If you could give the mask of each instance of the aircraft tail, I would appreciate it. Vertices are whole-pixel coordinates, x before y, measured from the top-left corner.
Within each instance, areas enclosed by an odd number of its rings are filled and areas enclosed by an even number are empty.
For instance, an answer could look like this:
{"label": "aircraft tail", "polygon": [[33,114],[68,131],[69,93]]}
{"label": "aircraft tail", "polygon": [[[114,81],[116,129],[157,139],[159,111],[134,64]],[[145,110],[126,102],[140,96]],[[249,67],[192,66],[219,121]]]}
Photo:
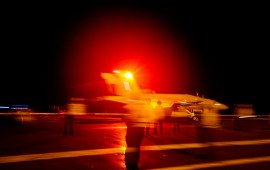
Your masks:
{"label": "aircraft tail", "polygon": [[128,97],[129,98],[137,98],[139,97],[141,93],[136,81],[133,76],[130,72],[121,70],[117,70],[112,73],[101,73],[101,77],[104,79],[106,84],[109,91],[112,95]]}

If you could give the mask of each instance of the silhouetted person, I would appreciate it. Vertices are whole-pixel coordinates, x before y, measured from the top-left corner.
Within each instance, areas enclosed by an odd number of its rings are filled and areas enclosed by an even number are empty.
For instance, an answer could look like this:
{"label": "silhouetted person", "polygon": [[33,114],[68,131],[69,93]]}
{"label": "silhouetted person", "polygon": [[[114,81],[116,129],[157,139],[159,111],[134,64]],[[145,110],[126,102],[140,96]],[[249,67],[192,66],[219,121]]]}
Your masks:
{"label": "silhouetted person", "polygon": [[64,113],[64,132],[65,136],[67,134],[73,135],[74,133],[74,116],[77,115],[81,115],[86,113],[86,106],[87,105],[83,104],[84,99],[82,98],[71,98],[69,102],[66,107],[66,111]]}
{"label": "silhouetted person", "polygon": [[[216,138],[216,136],[218,133],[218,129],[221,128],[219,111],[209,107],[210,108],[204,108],[202,113],[201,114],[199,123],[197,127],[197,138],[199,143],[215,142]],[[199,155],[205,158],[215,158],[215,147],[210,145],[208,147],[202,148],[198,150],[200,152]]]}
{"label": "silhouetted person", "polygon": [[163,132],[163,122],[165,117],[165,113],[163,107],[162,108],[162,103],[159,99],[157,102],[157,106],[154,108],[154,112],[153,113],[156,117],[156,122],[154,124],[154,132],[152,133],[157,134],[158,132],[158,126],[159,128],[160,134],[164,133]]}
{"label": "silhouetted person", "polygon": [[148,118],[149,114],[151,108],[147,102],[141,103],[136,102],[132,103],[131,101],[126,107],[128,113],[124,118],[125,123],[127,128],[126,133],[126,143],[127,147],[125,151],[125,163],[127,170],[138,170],[140,155],[140,147],[142,143],[144,137],[144,133],[145,127],[148,123],[149,122]]}
{"label": "silhouetted person", "polygon": [[173,127],[173,132],[180,132],[180,123],[178,122],[174,122]]}
{"label": "silhouetted person", "polygon": [[73,135],[74,133],[74,114],[68,111],[70,110],[68,108],[64,113],[64,134],[66,135],[68,134]]}
{"label": "silhouetted person", "polygon": [[172,106],[172,113],[171,117],[173,118],[173,132],[180,132],[180,123],[181,117],[178,116],[181,116],[177,113],[180,113],[177,107],[177,105],[173,105],[175,106]]}
{"label": "silhouetted person", "polygon": [[145,134],[147,135],[151,134],[150,133],[151,124],[154,123],[150,121],[153,119],[150,119],[150,115],[151,117],[153,113],[151,112],[153,111],[152,108],[151,101],[152,100],[148,99],[146,104],[149,105],[146,107],[149,107],[148,112],[144,114],[148,114],[148,116],[149,118],[147,123],[145,123]]}
{"label": "silhouetted person", "polygon": [[145,134],[148,135],[150,134],[150,130],[151,124],[150,122],[147,122],[145,128]]}

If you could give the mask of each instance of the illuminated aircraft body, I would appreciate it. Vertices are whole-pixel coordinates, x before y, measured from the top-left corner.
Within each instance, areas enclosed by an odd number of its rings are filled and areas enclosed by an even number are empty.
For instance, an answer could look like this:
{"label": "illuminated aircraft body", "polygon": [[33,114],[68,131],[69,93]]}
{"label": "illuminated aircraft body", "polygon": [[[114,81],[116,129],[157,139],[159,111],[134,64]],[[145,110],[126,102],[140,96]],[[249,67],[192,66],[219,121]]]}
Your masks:
{"label": "illuminated aircraft body", "polygon": [[211,99],[203,98],[198,96],[187,94],[158,94],[150,90],[140,89],[136,81],[131,73],[127,71],[123,70],[118,70],[111,73],[101,73],[101,77],[105,80],[108,88],[112,95],[99,97],[98,100],[115,102],[117,103],[128,104],[132,102],[144,102],[151,101],[151,104],[154,108],[158,100],[162,102],[162,105],[166,112],[166,116],[171,116],[173,112],[184,113],[182,117],[188,117],[196,121],[198,120],[195,113],[202,112],[205,110],[214,110],[216,111],[228,109],[229,107],[221,103]]}

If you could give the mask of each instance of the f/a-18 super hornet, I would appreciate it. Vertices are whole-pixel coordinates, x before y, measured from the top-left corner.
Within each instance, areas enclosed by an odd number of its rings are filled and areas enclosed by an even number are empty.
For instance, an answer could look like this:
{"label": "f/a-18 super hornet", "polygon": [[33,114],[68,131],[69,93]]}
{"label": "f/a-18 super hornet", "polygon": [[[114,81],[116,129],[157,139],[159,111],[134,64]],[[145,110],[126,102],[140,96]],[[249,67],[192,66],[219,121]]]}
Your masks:
{"label": "f/a-18 super hornet", "polygon": [[152,107],[156,107],[157,101],[161,102],[164,109],[167,117],[177,116],[182,117],[188,117],[195,121],[199,119],[196,115],[200,113],[209,113],[214,111],[217,112],[220,110],[224,110],[229,108],[228,106],[215,100],[197,96],[199,95],[183,94],[164,94],[156,93],[152,90],[141,89],[138,85],[135,78],[131,72],[124,70],[115,70],[111,73],[101,73],[101,77],[104,79],[108,89],[111,95],[103,96],[98,98],[99,101],[108,101],[118,103],[124,105],[132,104],[150,103]]}

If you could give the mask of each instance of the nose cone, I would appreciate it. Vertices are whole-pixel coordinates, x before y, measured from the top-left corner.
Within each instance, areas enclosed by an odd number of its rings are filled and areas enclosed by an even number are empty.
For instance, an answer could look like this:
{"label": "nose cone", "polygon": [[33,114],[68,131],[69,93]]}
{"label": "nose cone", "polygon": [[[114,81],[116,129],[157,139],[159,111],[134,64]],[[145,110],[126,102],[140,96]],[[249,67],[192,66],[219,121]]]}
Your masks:
{"label": "nose cone", "polygon": [[230,108],[226,105],[222,103],[216,101],[214,100],[206,99],[198,104],[200,105],[200,106],[205,108],[205,107],[214,109],[223,110],[229,109]]}

